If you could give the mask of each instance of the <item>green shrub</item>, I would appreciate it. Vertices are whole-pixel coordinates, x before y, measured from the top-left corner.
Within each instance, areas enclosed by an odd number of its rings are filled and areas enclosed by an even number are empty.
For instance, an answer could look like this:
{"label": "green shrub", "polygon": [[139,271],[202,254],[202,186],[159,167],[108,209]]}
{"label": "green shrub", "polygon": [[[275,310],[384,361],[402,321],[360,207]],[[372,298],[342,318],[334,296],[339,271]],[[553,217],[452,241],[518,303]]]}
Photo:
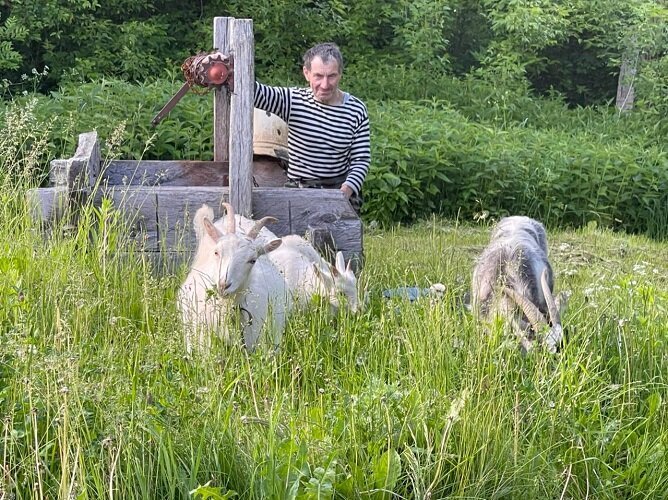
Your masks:
{"label": "green shrub", "polygon": [[522,213],[540,218],[550,224],[580,226],[591,221],[632,231],[647,231],[656,220],[666,219],[666,209],[662,204],[668,184],[668,157],[659,146],[646,146],[642,137],[631,136],[623,140],[608,141],[603,137],[585,130],[543,130],[519,126],[496,127],[468,120],[458,112],[438,102],[414,104],[405,103],[379,104],[371,106],[374,162],[366,187],[366,216],[384,222],[411,221],[436,211],[449,217],[460,216],[470,219],[485,211],[494,216]]}
{"label": "green shrub", "polygon": [[163,121],[156,127],[151,126],[151,120],[181,86],[182,81],[160,81],[139,85],[116,80],[104,80],[97,83],[73,85],[39,98],[38,114],[43,117],[50,116],[59,116],[63,123],[70,123],[71,129],[53,130],[52,141],[57,150],[63,151],[70,157],[76,147],[77,134],[96,129],[101,139],[103,157],[109,153],[104,142],[110,138],[121,122],[125,122],[125,134],[123,143],[114,150],[116,155],[126,159],[166,159],[211,160],[213,155],[213,123],[212,94],[202,95],[188,93]]}
{"label": "green shrub", "polygon": [[[549,224],[577,227],[594,221],[603,226],[658,235],[667,234],[668,157],[658,135],[651,133],[653,122],[641,123],[642,115],[621,116],[601,110],[589,109],[569,110],[556,99],[541,102],[517,101],[517,107],[505,116],[501,107],[474,121],[473,108],[456,107],[442,100],[380,102],[368,101],[372,130],[372,165],[365,187],[364,218],[385,224],[411,222],[434,213],[471,219],[486,213],[494,217],[520,213],[538,217]],[[104,158],[111,156],[106,144],[123,123],[125,141],[114,149],[114,157],[156,159],[211,160],[213,131],[212,96],[188,94],[156,128],[151,127],[151,119],[180,86],[180,81],[162,81],[138,86],[109,80],[101,82],[68,87],[48,97],[39,97],[35,112],[43,120],[54,120],[48,135],[49,158],[71,156],[75,149],[77,133],[96,129],[101,137]],[[485,89],[468,82],[474,100],[483,94]],[[462,86],[452,85],[462,93],[452,100],[458,104],[464,102]],[[484,103],[478,102],[477,107],[485,112]],[[527,119],[518,121],[523,112]]]}

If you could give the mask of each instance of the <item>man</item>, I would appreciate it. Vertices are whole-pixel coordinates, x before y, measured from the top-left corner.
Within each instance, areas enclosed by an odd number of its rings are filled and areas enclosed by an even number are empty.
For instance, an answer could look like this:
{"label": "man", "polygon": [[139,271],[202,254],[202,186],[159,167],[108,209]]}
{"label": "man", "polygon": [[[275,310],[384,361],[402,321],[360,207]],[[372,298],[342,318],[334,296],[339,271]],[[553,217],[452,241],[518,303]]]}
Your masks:
{"label": "man", "polygon": [[370,165],[370,134],[368,113],[365,104],[357,98],[338,89],[343,69],[343,59],[339,49],[334,43],[324,43],[312,47],[303,55],[303,73],[310,88],[272,87],[256,82],[255,95],[255,107],[274,113],[288,123],[288,142],[289,158],[287,186],[293,187],[338,188],[343,192],[358,213],[362,205],[361,189]]}

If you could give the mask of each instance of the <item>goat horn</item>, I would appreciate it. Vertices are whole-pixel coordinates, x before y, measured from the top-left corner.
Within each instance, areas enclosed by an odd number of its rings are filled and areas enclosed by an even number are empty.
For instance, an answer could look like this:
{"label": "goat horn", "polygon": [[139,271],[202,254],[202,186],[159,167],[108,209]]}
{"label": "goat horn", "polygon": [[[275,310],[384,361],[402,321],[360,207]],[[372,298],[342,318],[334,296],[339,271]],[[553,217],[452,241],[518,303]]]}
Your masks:
{"label": "goat horn", "polygon": [[546,267],[541,274],[541,284],[543,292],[548,308],[550,318],[552,326],[560,325],[561,324],[559,308],[557,305],[554,297],[548,283],[547,276],[548,271]]}
{"label": "goat horn", "polygon": [[535,332],[538,332],[542,326],[544,326],[546,322],[544,317],[536,305],[534,304],[528,299],[513,289],[508,287],[504,287],[504,291],[509,297],[513,299],[516,303],[523,311]]}
{"label": "goat horn", "polygon": [[264,217],[256,222],[252,229],[248,232],[247,236],[251,239],[255,239],[259,234],[261,230],[265,225],[270,223],[274,223],[279,220],[273,217],[268,216]]}
{"label": "goat horn", "polygon": [[235,233],[236,225],[234,214],[234,210],[231,204],[226,202],[222,202],[221,205],[225,208],[226,212],[226,232],[230,234]]}

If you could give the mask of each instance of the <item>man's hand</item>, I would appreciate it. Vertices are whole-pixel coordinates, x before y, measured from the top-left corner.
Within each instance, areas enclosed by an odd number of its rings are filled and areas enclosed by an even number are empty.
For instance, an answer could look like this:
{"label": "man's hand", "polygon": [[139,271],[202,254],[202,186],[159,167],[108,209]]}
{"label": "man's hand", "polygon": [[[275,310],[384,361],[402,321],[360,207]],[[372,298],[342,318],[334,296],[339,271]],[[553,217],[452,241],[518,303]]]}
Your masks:
{"label": "man's hand", "polygon": [[342,191],[345,195],[347,199],[351,199],[349,198],[354,194],[352,188],[345,184],[344,184],[340,187],[340,191]]}

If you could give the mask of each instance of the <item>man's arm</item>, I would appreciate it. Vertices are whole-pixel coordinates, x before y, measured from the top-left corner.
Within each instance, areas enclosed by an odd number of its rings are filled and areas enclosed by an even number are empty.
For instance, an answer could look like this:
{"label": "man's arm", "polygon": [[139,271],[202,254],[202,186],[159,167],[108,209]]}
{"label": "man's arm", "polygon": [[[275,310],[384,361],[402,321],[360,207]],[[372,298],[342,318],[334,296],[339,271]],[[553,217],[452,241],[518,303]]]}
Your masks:
{"label": "man's arm", "polygon": [[368,114],[365,113],[354,135],[351,147],[351,155],[348,176],[341,189],[348,197],[360,192],[361,188],[369,169],[371,157],[370,154],[370,131]]}
{"label": "man's arm", "polygon": [[256,81],[255,83],[254,104],[255,107],[273,113],[283,119],[287,123],[290,112],[290,89],[286,87],[274,87],[266,85]]}

